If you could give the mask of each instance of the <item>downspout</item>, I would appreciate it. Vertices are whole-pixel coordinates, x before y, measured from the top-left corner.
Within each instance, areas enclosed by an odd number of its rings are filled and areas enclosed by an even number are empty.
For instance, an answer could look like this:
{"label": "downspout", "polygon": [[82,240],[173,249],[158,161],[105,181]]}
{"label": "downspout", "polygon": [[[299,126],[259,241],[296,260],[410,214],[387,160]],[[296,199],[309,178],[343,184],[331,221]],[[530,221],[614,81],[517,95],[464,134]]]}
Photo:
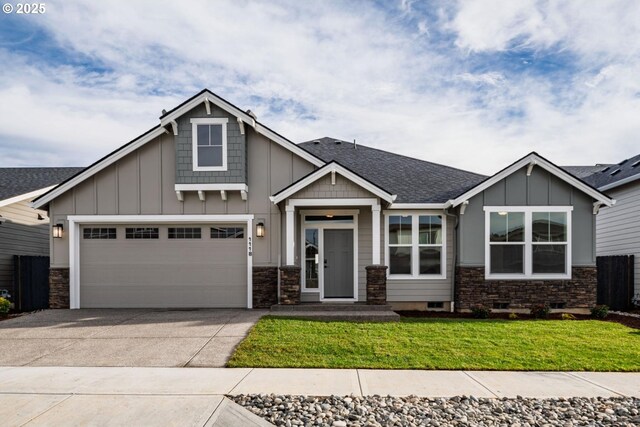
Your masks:
{"label": "downspout", "polygon": [[450,312],[454,312],[455,308],[455,303],[454,299],[455,297],[456,277],[455,273],[457,258],[457,242],[459,219],[458,215],[448,213],[448,208],[443,211],[447,217],[451,217],[455,219],[455,223],[453,231],[453,255],[451,273],[454,287],[453,292],[453,297],[450,303]]}

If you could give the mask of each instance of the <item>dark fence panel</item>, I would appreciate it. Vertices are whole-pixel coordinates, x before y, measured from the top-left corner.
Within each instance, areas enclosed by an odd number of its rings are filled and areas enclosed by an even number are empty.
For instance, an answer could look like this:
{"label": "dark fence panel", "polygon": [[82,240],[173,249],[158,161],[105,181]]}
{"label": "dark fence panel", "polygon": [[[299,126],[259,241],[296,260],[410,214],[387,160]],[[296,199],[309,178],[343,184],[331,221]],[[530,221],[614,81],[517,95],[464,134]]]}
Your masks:
{"label": "dark fence panel", "polygon": [[49,269],[50,261],[49,257],[43,256],[22,256],[14,255],[14,262],[14,300],[17,311],[31,311],[41,309],[45,309],[49,307]]}
{"label": "dark fence panel", "polygon": [[598,282],[597,297],[598,304],[606,304],[613,310],[627,310],[631,308],[631,301],[633,297],[634,285],[634,255],[617,255],[615,256],[603,256],[597,257]]}

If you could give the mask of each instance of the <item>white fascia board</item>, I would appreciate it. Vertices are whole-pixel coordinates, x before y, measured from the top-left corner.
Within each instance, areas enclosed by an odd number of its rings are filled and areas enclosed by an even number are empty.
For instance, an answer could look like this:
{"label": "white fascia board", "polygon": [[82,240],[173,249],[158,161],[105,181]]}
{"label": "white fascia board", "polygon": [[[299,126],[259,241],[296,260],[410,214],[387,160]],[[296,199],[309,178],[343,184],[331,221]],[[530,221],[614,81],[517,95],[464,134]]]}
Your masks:
{"label": "white fascia board", "polygon": [[364,188],[373,194],[391,204],[397,196],[390,194],[350,171],[340,165],[335,163],[331,163],[321,168],[316,171],[279,194],[270,197],[270,199],[275,205],[311,184],[330,173],[336,172],[352,182]]}
{"label": "white fascia board", "polygon": [[226,215],[222,214],[220,215],[74,215],[66,217],[68,220],[77,223],[93,223],[97,224],[118,223],[165,223],[190,222],[194,223],[211,222],[245,222],[254,219],[254,214],[234,214]]}
{"label": "white fascia board", "polygon": [[185,114],[192,109],[205,102],[205,99],[232,115],[253,127],[255,131],[273,141],[319,168],[327,163],[314,156],[290,141],[277,134],[258,122],[248,114],[237,108],[223,101],[214,94],[209,92],[205,92],[191,101],[161,119],[161,126],[163,127],[167,125],[172,121]]}
{"label": "white fascia board", "polygon": [[8,206],[8,205],[37,197],[49,191],[56,187],[54,186],[44,188],[40,189],[27,193],[26,193],[9,198],[8,199],[0,200],[0,207]]}
{"label": "white fascia board", "polygon": [[520,160],[501,172],[491,177],[482,183],[456,198],[450,201],[452,207],[456,207],[465,201],[494,185],[501,180],[533,162],[536,162],[536,166],[542,167],[550,173],[602,203],[607,206],[613,206],[613,200],[601,194],[596,190],[586,184],[582,181],[572,176],[565,171],[542,158],[534,154],[532,154]]}
{"label": "white fascia board", "polygon": [[610,184],[608,184],[598,188],[601,191],[606,191],[631,182],[638,180],[640,180],[640,173],[637,174],[626,178],[625,178]]}
{"label": "white fascia board", "polygon": [[32,204],[33,208],[38,209],[44,206],[57,197],[107,167],[139,148],[148,142],[156,138],[165,133],[164,128],[160,127],[150,132],[128,146],[114,153],[100,162],[86,169],[74,178],[62,185],[57,187],[53,191]]}
{"label": "white fascia board", "polygon": [[394,203],[390,205],[387,209],[398,210],[424,210],[435,209],[437,210],[442,209],[446,209],[450,207],[450,202],[443,203]]}
{"label": "white fascia board", "polygon": [[217,184],[175,184],[175,191],[238,191],[248,191],[248,187],[246,184],[238,183],[221,183]]}

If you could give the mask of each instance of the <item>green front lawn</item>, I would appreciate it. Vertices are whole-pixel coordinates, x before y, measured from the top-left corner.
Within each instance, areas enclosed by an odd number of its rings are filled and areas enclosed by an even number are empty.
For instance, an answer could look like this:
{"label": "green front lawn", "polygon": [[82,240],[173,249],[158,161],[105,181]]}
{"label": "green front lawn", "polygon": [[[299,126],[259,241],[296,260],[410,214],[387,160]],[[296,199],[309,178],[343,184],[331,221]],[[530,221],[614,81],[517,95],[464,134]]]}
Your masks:
{"label": "green front lawn", "polygon": [[535,321],[405,318],[396,323],[373,323],[331,322],[265,317],[259,321],[228,362],[228,367],[294,367],[319,368],[434,369],[497,370],[564,370],[587,371],[640,371],[640,331],[616,323],[593,320],[576,321],[560,320],[543,320]]}

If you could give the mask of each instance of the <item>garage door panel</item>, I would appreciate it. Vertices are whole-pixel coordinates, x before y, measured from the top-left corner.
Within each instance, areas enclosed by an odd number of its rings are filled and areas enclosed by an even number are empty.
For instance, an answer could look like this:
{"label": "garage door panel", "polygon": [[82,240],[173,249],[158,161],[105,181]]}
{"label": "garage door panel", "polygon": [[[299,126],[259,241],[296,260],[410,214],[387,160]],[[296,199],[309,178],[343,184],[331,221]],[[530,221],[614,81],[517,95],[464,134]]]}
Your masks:
{"label": "garage door panel", "polygon": [[116,239],[81,239],[80,254],[80,305],[87,308],[128,307],[247,307],[247,268],[246,239],[213,239],[209,237],[209,226],[180,225],[179,227],[202,227],[202,239],[168,239],[168,228],[177,225],[159,225],[159,239],[125,239],[125,227],[145,227],[144,226],[118,226]]}

